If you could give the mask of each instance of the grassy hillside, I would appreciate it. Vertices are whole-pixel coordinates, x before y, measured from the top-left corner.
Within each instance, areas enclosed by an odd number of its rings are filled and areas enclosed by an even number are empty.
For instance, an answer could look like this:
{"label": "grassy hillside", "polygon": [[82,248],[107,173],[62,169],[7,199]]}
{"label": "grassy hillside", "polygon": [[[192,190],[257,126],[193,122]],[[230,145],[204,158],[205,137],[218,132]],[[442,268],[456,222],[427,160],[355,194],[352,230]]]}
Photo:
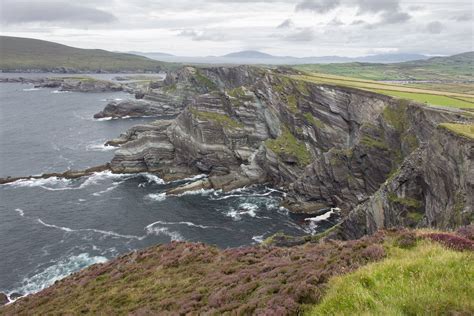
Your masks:
{"label": "grassy hillside", "polygon": [[393,84],[368,80],[331,75],[316,73],[306,73],[308,74],[293,76],[293,77],[301,80],[318,83],[344,86],[362,89],[399,98],[412,100],[429,105],[449,107],[472,110],[474,107],[474,94],[453,92],[448,88],[444,90],[442,85],[437,86],[436,90],[425,89],[412,87],[408,85]]}
{"label": "grassy hillside", "polygon": [[171,65],[165,63],[149,59],[145,57],[121,53],[114,53],[103,50],[93,49],[81,49],[67,46],[51,42],[26,38],[0,36],[0,69],[4,71],[13,70],[38,70],[49,71],[61,68],[67,68],[79,71],[86,71],[95,72],[99,71],[114,72],[130,72],[157,71]]}
{"label": "grassy hillside", "polygon": [[400,63],[388,64],[356,63],[328,64],[321,64],[303,65],[293,66],[298,70],[353,77],[362,79],[377,80],[434,80],[439,81],[443,80],[456,81],[472,81],[474,77],[474,52],[468,52],[448,57],[437,57],[426,60],[414,61]]}
{"label": "grassy hillside", "polygon": [[[0,309],[0,314],[17,315],[82,314],[127,315],[178,314],[295,315],[313,308],[316,315],[319,309],[336,312],[329,314],[343,314],[352,306],[363,312],[347,314],[384,314],[383,305],[387,301],[387,312],[399,311],[406,307],[406,314],[416,314],[429,306],[434,314],[474,313],[472,273],[474,269],[474,227],[467,227],[455,234],[449,233],[398,231],[385,231],[354,241],[338,241],[334,240],[289,247],[276,247],[267,244],[263,245],[222,250],[202,244],[190,243],[172,243],[141,250],[100,265],[96,265],[56,283],[48,289]],[[335,296],[343,303],[339,308]],[[336,289],[344,290],[341,295]],[[345,275],[341,280],[336,276]]]}
{"label": "grassy hillside", "polygon": [[313,308],[307,315],[471,315],[474,311],[474,257],[472,252],[460,252],[446,249],[440,245],[425,241],[420,241],[414,248],[406,249],[387,245],[388,258],[381,262],[370,264],[354,273],[334,278],[329,283],[329,289],[322,303]]}

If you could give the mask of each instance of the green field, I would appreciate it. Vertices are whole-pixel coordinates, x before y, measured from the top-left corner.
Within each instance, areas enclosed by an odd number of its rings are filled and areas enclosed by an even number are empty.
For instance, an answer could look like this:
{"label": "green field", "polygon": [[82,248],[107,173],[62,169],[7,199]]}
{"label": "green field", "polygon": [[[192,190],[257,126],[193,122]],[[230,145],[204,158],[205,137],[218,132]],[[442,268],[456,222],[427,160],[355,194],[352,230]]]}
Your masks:
{"label": "green field", "polygon": [[413,61],[400,63],[388,64],[360,63],[322,64],[301,65],[293,66],[293,68],[304,71],[352,77],[363,79],[382,81],[383,80],[409,80],[458,81],[472,81],[474,76],[474,52],[469,52],[448,57],[437,57],[426,60]]}
{"label": "green field", "polygon": [[442,91],[440,86],[437,90],[422,89],[410,87],[405,85],[393,84],[368,80],[331,75],[316,73],[308,73],[304,75],[291,76],[297,79],[311,82],[343,86],[357,88],[395,97],[411,100],[433,106],[437,106],[450,107],[464,109],[474,109],[474,94],[461,93],[457,93],[449,91]]}
{"label": "green field", "polygon": [[96,49],[81,49],[41,40],[14,37],[0,36],[0,69],[4,71],[21,70],[25,71],[36,70],[50,71],[56,69],[65,68],[77,71],[87,71],[94,72],[98,71],[117,72],[157,72],[175,65],[152,60],[145,57],[129,54],[108,52],[108,51]]}

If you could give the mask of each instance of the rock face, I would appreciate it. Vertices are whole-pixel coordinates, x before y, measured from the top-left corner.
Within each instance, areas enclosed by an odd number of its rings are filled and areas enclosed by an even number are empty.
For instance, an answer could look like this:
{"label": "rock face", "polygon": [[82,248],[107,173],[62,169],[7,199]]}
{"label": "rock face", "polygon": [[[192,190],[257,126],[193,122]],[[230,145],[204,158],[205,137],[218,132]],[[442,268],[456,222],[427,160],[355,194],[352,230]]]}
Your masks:
{"label": "rock face", "polygon": [[403,225],[412,226],[450,228],[472,221],[473,190],[472,139],[460,137],[438,127],[440,123],[454,121],[473,123],[471,118],[461,112],[437,109],[360,90],[317,84],[301,81],[295,72],[240,66],[196,69],[188,67],[169,75],[157,90],[161,92],[175,86],[182,101],[181,114],[174,120],[137,126],[109,144],[121,146],[111,163],[113,172],[153,172],[168,180],[201,173],[209,174],[209,178],[202,183],[202,187],[229,190],[251,184],[267,182],[286,189],[289,194],[283,205],[293,211],[313,213],[328,207],[339,207],[346,218],[333,233],[346,238],[354,238],[379,228]]}
{"label": "rock face", "polygon": [[0,306],[7,304],[9,301],[8,296],[6,294],[2,293],[0,293]]}
{"label": "rock face", "polygon": [[0,78],[0,82],[34,84],[36,88],[56,88],[62,91],[89,92],[107,92],[120,91],[124,90],[124,86],[116,82],[105,80],[100,80],[89,77],[63,77],[41,78],[27,78],[19,77],[17,78]]}
{"label": "rock face", "polygon": [[131,100],[113,101],[108,103],[104,110],[94,115],[94,118],[115,118],[134,117],[157,116],[170,116],[179,114],[180,110],[170,106],[166,104],[160,106],[153,102],[148,101],[144,100],[137,100],[129,99]]}

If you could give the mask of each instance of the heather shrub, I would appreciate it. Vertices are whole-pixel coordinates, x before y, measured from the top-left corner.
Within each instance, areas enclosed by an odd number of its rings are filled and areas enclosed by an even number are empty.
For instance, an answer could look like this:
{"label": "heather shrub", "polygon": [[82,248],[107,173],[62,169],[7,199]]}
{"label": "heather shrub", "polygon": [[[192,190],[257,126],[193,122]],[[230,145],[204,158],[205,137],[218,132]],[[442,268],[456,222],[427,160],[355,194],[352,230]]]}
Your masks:
{"label": "heather shrub", "polygon": [[401,232],[400,230],[398,237],[396,237],[395,241],[395,245],[399,247],[404,249],[408,249],[412,248],[416,245],[417,241],[417,237],[415,232],[407,230],[402,230]]}
{"label": "heather shrub", "polygon": [[474,240],[474,224],[470,224],[470,225],[459,228],[456,233],[461,236],[468,239],[473,240]]}
{"label": "heather shrub", "polygon": [[451,234],[447,233],[429,233],[422,236],[424,237],[437,242],[449,248],[460,251],[466,250],[470,251],[474,251],[474,241],[466,238]]}

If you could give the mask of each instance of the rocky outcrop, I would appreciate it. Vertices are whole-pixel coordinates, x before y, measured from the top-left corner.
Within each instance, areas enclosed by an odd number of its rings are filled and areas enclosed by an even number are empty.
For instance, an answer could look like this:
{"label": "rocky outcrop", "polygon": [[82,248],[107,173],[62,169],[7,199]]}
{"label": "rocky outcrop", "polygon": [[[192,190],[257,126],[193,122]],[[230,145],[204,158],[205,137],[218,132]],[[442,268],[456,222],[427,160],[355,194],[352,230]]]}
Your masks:
{"label": "rocky outcrop", "polygon": [[7,295],[3,293],[0,293],[0,306],[4,305],[10,302],[9,301],[9,300]]}
{"label": "rocky outcrop", "polygon": [[[188,94],[183,99],[182,112],[175,120],[155,123],[135,128],[112,142],[121,146],[111,163],[113,172],[154,172],[167,179],[205,173],[210,177],[191,188],[201,187],[229,190],[251,184],[268,182],[275,186],[282,187],[289,193],[283,204],[292,211],[316,213],[329,207],[339,207],[346,219],[342,225],[348,239],[384,227],[404,225],[449,228],[468,223],[472,218],[472,201],[466,197],[473,187],[467,175],[472,175],[472,141],[438,129],[440,123],[453,121],[468,122],[473,120],[461,112],[431,108],[410,102],[355,89],[311,83],[299,80],[297,74],[289,71],[277,71],[242,66],[197,69],[189,67],[168,76],[158,89],[177,87]],[[421,167],[410,161],[424,156]],[[454,220],[455,212],[462,214]]]}
{"label": "rocky outcrop", "polygon": [[36,88],[53,88],[58,89],[61,91],[90,92],[107,92],[120,91],[124,90],[124,86],[122,84],[112,81],[95,79],[91,77],[67,77],[35,78],[14,77],[10,78],[0,78],[0,82],[13,83],[34,84]]}
{"label": "rocky outcrop", "polygon": [[130,99],[128,100],[116,101],[112,101],[108,103],[104,110],[94,115],[94,118],[113,118],[136,117],[159,116],[173,116],[179,114],[180,110],[167,104],[160,104],[144,100],[136,100]]}

